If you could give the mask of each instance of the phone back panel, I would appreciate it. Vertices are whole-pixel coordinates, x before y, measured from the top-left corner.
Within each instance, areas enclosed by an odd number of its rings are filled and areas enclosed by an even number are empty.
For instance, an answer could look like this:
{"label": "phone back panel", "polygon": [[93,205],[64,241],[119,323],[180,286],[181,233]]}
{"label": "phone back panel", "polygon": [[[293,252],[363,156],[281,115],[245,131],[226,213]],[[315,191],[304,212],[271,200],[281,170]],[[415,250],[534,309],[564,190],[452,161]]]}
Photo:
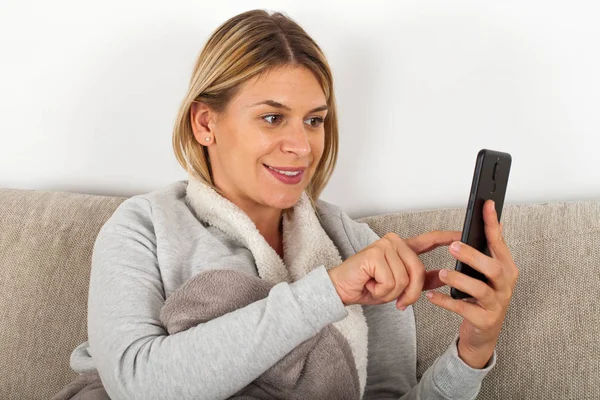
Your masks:
{"label": "phone back panel", "polygon": [[[489,250],[485,233],[483,215],[483,207],[486,200],[491,199],[495,202],[499,222],[501,217],[512,159],[510,154],[483,148],[478,154],[462,233],[461,241],[473,247],[486,255],[491,256]],[[487,283],[487,277],[467,264],[457,260],[456,270]],[[472,296],[452,287],[451,296],[456,299],[472,297]]]}

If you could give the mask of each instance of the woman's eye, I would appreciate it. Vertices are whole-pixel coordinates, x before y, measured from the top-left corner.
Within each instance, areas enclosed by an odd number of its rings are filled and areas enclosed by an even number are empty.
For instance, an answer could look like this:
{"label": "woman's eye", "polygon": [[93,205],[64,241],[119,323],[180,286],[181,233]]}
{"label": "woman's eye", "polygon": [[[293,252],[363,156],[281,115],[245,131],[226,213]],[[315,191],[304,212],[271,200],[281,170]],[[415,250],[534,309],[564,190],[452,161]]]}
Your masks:
{"label": "woman's eye", "polygon": [[310,125],[315,128],[319,127],[323,122],[324,121],[323,118],[319,117],[312,117],[306,120],[317,121],[317,123],[316,125],[311,122]]}
{"label": "woman's eye", "polygon": [[[263,119],[272,118],[281,117],[278,115],[274,114],[272,115],[268,115],[263,117]],[[270,121],[266,121],[269,122],[272,124],[274,122]]]}
{"label": "woman's eye", "polygon": [[[278,123],[281,119],[281,115],[275,114],[270,114],[272,115],[267,115],[263,117],[262,118],[270,124],[273,125]],[[311,127],[316,128],[320,126],[324,121],[324,119],[320,117],[311,117],[304,121],[312,121],[308,123]],[[279,117],[279,121],[277,120]]]}

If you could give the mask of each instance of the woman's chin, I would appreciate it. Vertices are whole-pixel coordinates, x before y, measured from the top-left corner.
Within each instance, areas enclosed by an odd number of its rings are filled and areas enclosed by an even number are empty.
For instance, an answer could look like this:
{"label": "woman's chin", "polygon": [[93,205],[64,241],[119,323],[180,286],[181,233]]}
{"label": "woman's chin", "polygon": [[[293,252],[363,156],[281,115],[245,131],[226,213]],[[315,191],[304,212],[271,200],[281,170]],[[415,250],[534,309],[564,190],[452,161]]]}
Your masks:
{"label": "woman's chin", "polygon": [[297,184],[286,184],[279,182],[271,176],[267,176],[268,180],[260,182],[260,197],[262,197],[263,203],[268,205],[273,208],[284,209],[293,207],[299,200],[306,185],[303,183],[307,180],[304,179]]}
{"label": "woman's chin", "polygon": [[299,200],[302,192],[300,189],[296,191],[287,191],[284,193],[277,194],[276,192],[267,192],[270,194],[266,197],[267,198],[263,197],[265,203],[274,208],[283,209],[290,208],[294,206]]}

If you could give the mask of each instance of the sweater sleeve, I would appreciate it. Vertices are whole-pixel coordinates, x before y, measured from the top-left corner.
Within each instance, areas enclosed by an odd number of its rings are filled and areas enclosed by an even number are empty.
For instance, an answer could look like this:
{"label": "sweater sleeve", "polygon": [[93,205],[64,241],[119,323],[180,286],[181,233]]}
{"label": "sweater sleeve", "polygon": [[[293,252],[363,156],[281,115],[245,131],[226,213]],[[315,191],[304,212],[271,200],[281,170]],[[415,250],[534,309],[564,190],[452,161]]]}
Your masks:
{"label": "sweater sleeve", "polygon": [[293,283],[282,282],[272,287],[267,297],[229,313],[170,336],[160,323],[159,314],[165,300],[149,201],[143,197],[135,196],[124,201],[101,229],[93,247],[88,306],[89,351],[106,390],[111,399],[189,399],[228,398],[252,382],[298,345],[312,337],[329,324],[345,318],[348,314],[335,289],[324,266],[320,266]]}
{"label": "sweater sleeve", "polygon": [[457,344],[459,336],[457,333],[452,342],[445,352],[439,357],[434,362],[425,372],[418,383],[407,392],[400,397],[399,400],[416,400],[424,398],[435,400],[448,400],[452,399],[461,400],[475,400],[479,392],[481,385],[483,379],[491,369],[495,366],[497,357],[496,349],[486,365],[481,369],[472,368],[463,361],[458,355]]}
{"label": "sweater sleeve", "polygon": [[[399,311],[395,307],[395,300],[389,303],[366,307],[372,323],[369,328],[378,330],[369,334],[377,340],[369,340],[370,346],[369,357],[376,360],[369,360],[368,380],[364,399],[393,399],[408,400],[425,398],[435,400],[440,399],[469,400],[477,398],[483,379],[496,363],[497,355],[495,349],[490,361],[481,369],[472,368],[459,357],[457,345],[459,334],[456,335],[446,350],[425,372],[419,381],[416,380],[416,365],[404,365],[406,359],[399,359],[400,349],[399,336],[406,327],[398,322]],[[350,241],[357,252],[381,238],[366,223],[355,221],[342,211],[341,217]],[[416,358],[416,347],[412,352],[403,348],[403,354],[413,354]]]}

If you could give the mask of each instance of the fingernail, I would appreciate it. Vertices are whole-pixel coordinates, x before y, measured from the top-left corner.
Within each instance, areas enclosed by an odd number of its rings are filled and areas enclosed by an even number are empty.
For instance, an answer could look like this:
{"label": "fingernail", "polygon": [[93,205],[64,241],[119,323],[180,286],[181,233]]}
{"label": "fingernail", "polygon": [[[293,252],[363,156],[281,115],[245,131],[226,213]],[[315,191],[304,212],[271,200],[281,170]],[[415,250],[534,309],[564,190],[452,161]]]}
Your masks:
{"label": "fingernail", "polygon": [[447,276],[448,272],[446,269],[444,269],[440,270],[440,274],[439,272],[440,277],[445,278]]}
{"label": "fingernail", "polygon": [[462,242],[456,241],[451,244],[450,248],[455,251],[459,251],[461,243]]}
{"label": "fingernail", "polygon": [[427,299],[428,298],[432,298],[433,297],[433,293],[432,291],[428,291],[426,294]]}
{"label": "fingernail", "polygon": [[403,306],[399,308],[401,311],[405,311],[405,310],[407,307],[408,306]]}

